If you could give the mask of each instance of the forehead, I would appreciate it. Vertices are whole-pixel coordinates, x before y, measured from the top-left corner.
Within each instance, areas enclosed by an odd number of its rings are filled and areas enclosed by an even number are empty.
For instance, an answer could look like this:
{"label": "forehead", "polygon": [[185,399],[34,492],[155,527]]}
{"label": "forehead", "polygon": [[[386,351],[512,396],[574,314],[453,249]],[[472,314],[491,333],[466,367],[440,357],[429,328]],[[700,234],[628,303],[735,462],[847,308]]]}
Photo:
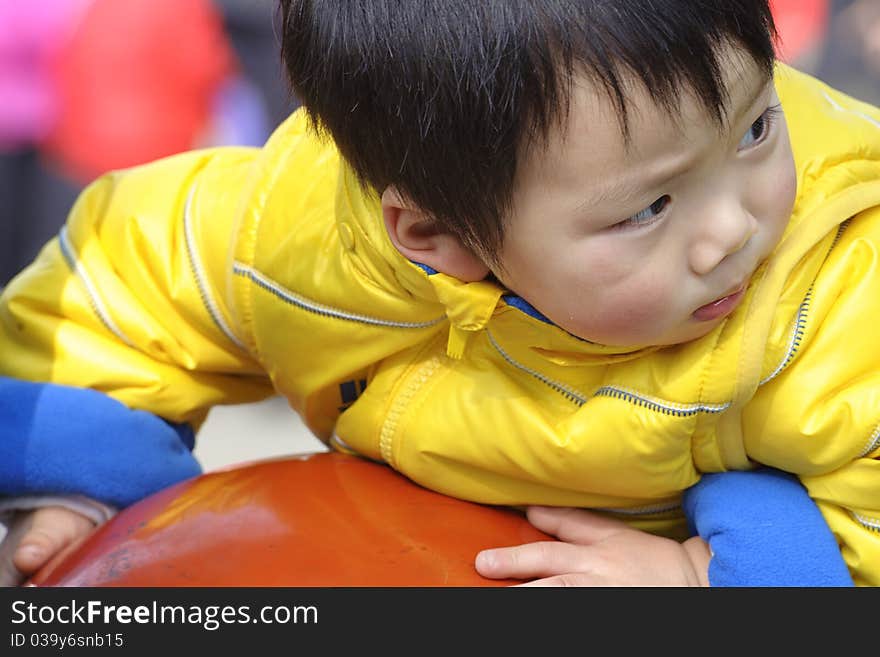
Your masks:
{"label": "forehead", "polygon": [[[625,103],[625,116],[616,106],[607,90],[587,75],[578,75],[573,79],[567,114],[550,131],[545,140],[532,144],[522,161],[519,173],[521,181],[531,176],[545,179],[550,176],[564,178],[578,176],[584,186],[589,185],[584,173],[593,173],[603,179],[642,164],[656,156],[668,153],[671,159],[677,149],[702,147],[699,142],[716,141],[724,135],[730,122],[751,103],[756,92],[764,87],[768,81],[759,66],[749,57],[738,50],[728,48],[719,59],[727,102],[721,109],[721,120],[713,114],[687,85],[683,86],[676,103],[669,107],[659,104],[650,94],[641,80],[632,74],[621,77]],[[674,166],[672,162],[657,162],[657,166]]]}

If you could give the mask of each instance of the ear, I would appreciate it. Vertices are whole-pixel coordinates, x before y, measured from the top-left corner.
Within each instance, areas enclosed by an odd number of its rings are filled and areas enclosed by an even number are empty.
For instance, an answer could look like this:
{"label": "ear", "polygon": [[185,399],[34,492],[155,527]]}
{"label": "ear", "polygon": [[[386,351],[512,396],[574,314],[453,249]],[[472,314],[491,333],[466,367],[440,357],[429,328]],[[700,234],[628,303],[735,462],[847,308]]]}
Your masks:
{"label": "ear", "polygon": [[381,204],[386,229],[393,244],[401,254],[412,261],[420,263],[465,282],[480,281],[488,275],[490,269],[455,236],[439,227],[429,216],[418,208],[403,200],[394,187],[389,187],[382,193]]}

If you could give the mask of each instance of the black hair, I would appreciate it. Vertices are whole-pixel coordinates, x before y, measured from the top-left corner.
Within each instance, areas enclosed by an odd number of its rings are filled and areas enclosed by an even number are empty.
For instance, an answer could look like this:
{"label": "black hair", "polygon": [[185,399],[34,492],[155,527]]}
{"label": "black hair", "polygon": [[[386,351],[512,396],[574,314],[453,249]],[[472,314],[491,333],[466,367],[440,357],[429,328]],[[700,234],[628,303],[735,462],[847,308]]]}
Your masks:
{"label": "black hair", "polygon": [[767,0],[280,0],[282,24],[282,58],[294,93],[319,131],[328,133],[363,184],[380,192],[391,185],[489,263],[497,266],[519,158],[527,147],[546,138],[554,124],[564,124],[573,77],[584,73],[606,90],[622,118],[622,129],[626,134],[626,98],[623,82],[629,77],[640,80],[655,102],[671,112],[677,108],[682,88],[689,88],[714,118],[723,123],[727,96],[722,75],[723,46],[732,45],[751,57],[769,79],[773,70],[775,29]]}

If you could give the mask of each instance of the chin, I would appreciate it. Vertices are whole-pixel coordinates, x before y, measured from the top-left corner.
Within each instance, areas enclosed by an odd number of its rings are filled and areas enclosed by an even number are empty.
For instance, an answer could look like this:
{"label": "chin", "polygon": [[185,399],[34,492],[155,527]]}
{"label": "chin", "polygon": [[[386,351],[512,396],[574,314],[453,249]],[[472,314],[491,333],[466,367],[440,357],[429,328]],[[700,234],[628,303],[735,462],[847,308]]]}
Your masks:
{"label": "chin", "polygon": [[678,332],[667,341],[663,343],[668,346],[682,344],[694,341],[707,335],[715,329],[719,323],[718,319],[710,322],[703,322],[695,323]]}

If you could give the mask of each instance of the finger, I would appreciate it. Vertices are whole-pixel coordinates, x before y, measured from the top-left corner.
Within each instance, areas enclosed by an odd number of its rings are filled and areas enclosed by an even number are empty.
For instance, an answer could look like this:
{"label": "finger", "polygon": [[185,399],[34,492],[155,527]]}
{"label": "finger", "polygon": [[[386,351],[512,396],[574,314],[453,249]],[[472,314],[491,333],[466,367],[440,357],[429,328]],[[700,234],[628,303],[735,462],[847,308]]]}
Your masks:
{"label": "finger", "polygon": [[566,542],[588,545],[605,539],[617,533],[631,529],[624,522],[582,509],[562,507],[529,506],[527,510],[527,517],[530,523],[537,528]]}
{"label": "finger", "polygon": [[7,533],[0,545],[0,586],[5,587],[18,586],[23,580],[22,574],[13,563],[13,556],[24,532],[26,519],[29,513],[17,513],[9,524]]}
{"label": "finger", "polygon": [[699,583],[703,587],[709,587],[708,572],[712,554],[709,544],[700,537],[692,537],[681,544],[689,558]]}
{"label": "finger", "polygon": [[75,540],[88,534],[94,526],[91,520],[77,513],[61,507],[48,507],[37,510],[31,514],[13,558],[14,565],[24,575],[32,574],[41,567],[52,557]]}
{"label": "finger", "polygon": [[552,587],[585,587],[608,586],[591,574],[583,573],[567,573],[534,580],[515,585],[515,587],[535,587],[539,588]]}
{"label": "finger", "polygon": [[554,541],[545,541],[510,547],[490,549],[482,551],[477,555],[475,566],[478,572],[486,578],[504,578],[527,579],[538,577],[548,577],[572,572],[589,570],[589,547]]}

